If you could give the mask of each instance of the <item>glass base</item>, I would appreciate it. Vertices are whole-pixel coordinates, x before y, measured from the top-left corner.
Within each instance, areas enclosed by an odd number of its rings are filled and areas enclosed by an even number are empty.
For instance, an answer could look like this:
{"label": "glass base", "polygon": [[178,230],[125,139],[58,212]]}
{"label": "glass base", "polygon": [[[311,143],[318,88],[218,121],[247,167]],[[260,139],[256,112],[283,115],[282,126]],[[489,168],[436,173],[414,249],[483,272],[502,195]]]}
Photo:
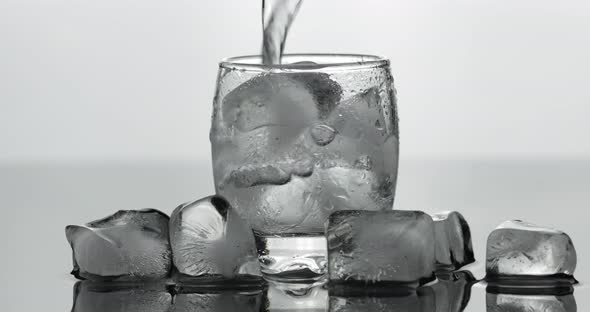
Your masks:
{"label": "glass base", "polygon": [[324,277],[327,272],[327,242],[324,235],[304,235],[292,234],[287,236],[273,235],[263,235],[255,233],[256,242],[262,274],[268,279],[283,281],[309,281],[318,280]]}

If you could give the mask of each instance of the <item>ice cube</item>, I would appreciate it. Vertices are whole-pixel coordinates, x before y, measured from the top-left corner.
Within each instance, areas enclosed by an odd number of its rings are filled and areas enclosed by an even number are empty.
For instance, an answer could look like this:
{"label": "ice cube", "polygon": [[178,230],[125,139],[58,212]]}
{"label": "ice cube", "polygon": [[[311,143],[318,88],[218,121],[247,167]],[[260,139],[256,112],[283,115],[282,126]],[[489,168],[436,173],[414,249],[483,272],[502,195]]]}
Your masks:
{"label": "ice cube", "polygon": [[234,280],[255,281],[259,280],[260,272],[252,232],[226,200],[218,196],[211,196],[192,202],[184,204],[175,209],[170,220],[170,238],[174,264],[178,271],[186,277],[216,280]]}
{"label": "ice cube", "polygon": [[265,126],[280,126],[277,130],[283,133],[282,137],[289,136],[295,136],[312,123],[319,118],[325,118],[338,103],[342,93],[342,88],[325,73],[272,73],[256,76],[232,91],[224,98],[222,106],[223,117],[228,127],[236,127],[239,131],[246,132]]}
{"label": "ice cube", "polygon": [[231,172],[230,177],[230,181],[237,187],[245,188],[248,187],[267,184],[282,185],[288,182],[291,178],[290,174],[277,166],[269,165],[264,165],[259,167],[251,165],[245,165]]}
{"label": "ice cube", "polygon": [[311,91],[315,100],[320,119],[324,119],[329,116],[341,100],[342,94],[342,88],[336,81],[332,80],[329,74],[314,72],[301,72],[297,73],[288,73],[289,77],[297,81]]}
{"label": "ice cube", "polygon": [[232,184],[236,187],[241,188],[246,188],[259,185],[283,185],[289,182],[293,176],[308,177],[313,173],[313,164],[310,160],[303,158],[299,160],[293,160],[288,162],[284,161],[275,161],[275,163],[271,163],[252,165],[253,164],[244,165],[230,171],[229,177],[224,179],[224,184]]}
{"label": "ice cube", "polygon": [[386,128],[386,122],[384,113],[381,104],[381,96],[378,88],[371,88],[367,90],[343,101],[331,111],[325,122],[328,125],[335,129],[339,134],[348,138],[359,139],[375,145],[380,145],[388,138]]}
{"label": "ice cube", "polygon": [[441,270],[454,270],[471,263],[475,262],[472,245],[470,228],[464,217],[459,213],[454,211],[452,212],[444,212],[432,215],[435,229],[436,245],[436,251],[437,269]]}
{"label": "ice cube", "polygon": [[258,290],[218,290],[196,289],[190,290],[184,289],[174,297],[174,301],[171,312],[218,312],[233,311],[256,312],[262,311],[262,291]]}
{"label": "ice cube", "polygon": [[248,191],[261,193],[257,197],[258,201],[252,205],[256,207],[256,213],[249,218],[252,222],[253,229],[265,229],[269,232],[274,233],[282,233],[297,229],[298,231],[315,232],[319,233],[323,232],[323,223],[330,213],[323,200],[322,190],[315,187],[319,185],[317,173],[309,177],[293,177],[289,183],[282,185],[274,185]]}
{"label": "ice cube", "polygon": [[[321,177],[325,196],[328,198],[332,206],[339,210],[352,210],[361,208],[364,210],[376,211],[392,209],[393,205],[393,186],[390,177],[386,175],[379,175],[372,171],[366,169],[348,168],[339,166],[335,166],[327,169],[318,170]],[[365,160],[365,165],[369,166],[370,160]],[[362,166],[358,162],[356,166]]]}
{"label": "ice cube", "polygon": [[577,312],[577,306],[574,296],[572,294],[559,296],[547,295],[527,295],[505,294],[499,294],[487,293],[486,300],[487,312],[528,312],[532,311],[555,312]]}
{"label": "ice cube", "polygon": [[326,229],[328,244],[328,261],[329,279],[336,282],[359,281],[366,283],[388,282],[405,283],[415,286],[434,279],[435,263],[434,228],[432,218],[424,213],[416,211],[385,211],[377,212],[353,210],[334,212],[329,218]]}
{"label": "ice cube", "polygon": [[71,225],[66,227],[66,236],[73,250],[73,261],[74,269],[72,274],[81,279],[98,280],[123,280],[156,279],[168,277],[171,267],[171,252],[168,235],[168,216],[159,211],[151,209],[136,211],[120,211],[106,218],[89,223],[85,226],[75,226]]}
{"label": "ice cube", "polygon": [[74,288],[74,303],[71,312],[102,312],[106,311],[111,312],[165,312],[169,311],[172,301],[172,296],[167,290],[165,285],[152,284],[122,285],[114,283],[103,283],[99,284],[88,281],[77,282]]}
{"label": "ice cube", "polygon": [[501,279],[510,279],[514,277],[518,280],[522,281],[524,277],[537,278],[562,277],[566,279],[572,278],[576,265],[576,251],[570,237],[564,232],[515,220],[504,222],[489,235],[487,244],[486,271],[488,280]]}
{"label": "ice cube", "polygon": [[269,282],[268,288],[266,292],[265,301],[266,310],[275,312],[284,311],[326,312],[328,304],[328,290],[320,284],[303,284],[291,283]]}

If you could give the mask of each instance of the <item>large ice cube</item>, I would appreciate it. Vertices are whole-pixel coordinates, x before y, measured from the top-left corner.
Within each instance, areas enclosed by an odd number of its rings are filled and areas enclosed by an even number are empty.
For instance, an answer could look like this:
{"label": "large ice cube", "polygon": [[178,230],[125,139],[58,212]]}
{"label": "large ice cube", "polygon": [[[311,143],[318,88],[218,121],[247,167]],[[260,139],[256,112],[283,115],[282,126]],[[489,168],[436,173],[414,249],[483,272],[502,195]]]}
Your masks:
{"label": "large ice cube", "polygon": [[486,263],[487,279],[491,280],[504,277],[524,276],[533,277],[572,277],[576,266],[576,251],[570,237],[563,232],[530,224],[517,220],[504,222],[489,235],[487,245],[487,258]]}
{"label": "large ice cube", "polygon": [[171,267],[171,251],[168,236],[168,216],[159,211],[151,209],[136,211],[120,211],[106,218],[89,223],[85,226],[75,226],[71,225],[66,227],[66,236],[72,248],[74,269],[72,274],[81,279],[100,280],[122,280],[155,279],[168,277]]}
{"label": "large ice cube", "polygon": [[259,231],[263,229],[271,233],[283,233],[295,230],[300,231],[321,233],[323,228],[323,223],[331,212],[324,197],[322,188],[318,188],[319,182],[319,175],[315,173],[309,177],[293,177],[290,182],[283,185],[269,185],[247,190],[240,190],[236,194],[243,195],[247,192],[258,192],[257,201],[251,203],[255,210],[249,219],[252,220],[252,226]]}
{"label": "large ice cube", "polygon": [[554,312],[577,312],[577,306],[574,296],[570,294],[568,295],[557,296],[547,295],[525,295],[503,294],[498,294],[488,293],[486,296],[486,300],[487,312],[529,312],[533,311]]}
{"label": "large ice cube", "polygon": [[444,212],[432,215],[434,222],[436,242],[436,257],[438,269],[449,270],[454,270],[471,263],[475,262],[472,245],[470,228],[464,217],[459,213],[454,211],[452,212]]}
{"label": "large ice cube", "polygon": [[234,127],[243,132],[251,131],[264,126],[279,126],[278,131],[282,131],[283,137],[296,135],[302,130],[319,118],[325,118],[338,103],[342,93],[341,87],[325,73],[271,73],[257,76],[251,79],[229,93],[224,99],[222,105],[223,119],[228,127]]}
{"label": "large ice cube", "polygon": [[165,285],[155,284],[122,285],[109,283],[103,284],[94,283],[86,281],[76,283],[74,287],[74,302],[71,312],[149,312],[165,312],[169,311],[172,301],[172,296],[167,290]]}
{"label": "large ice cube", "polygon": [[335,282],[358,281],[369,283],[384,282],[409,283],[413,285],[432,280],[434,276],[435,264],[434,228],[432,218],[424,213],[416,211],[388,211],[376,212],[355,210],[353,211],[339,211],[332,214],[329,218],[326,230],[328,242],[328,266],[330,280]]}
{"label": "large ice cube", "polygon": [[291,283],[269,282],[268,289],[266,290],[265,305],[268,311],[276,312],[285,311],[326,312],[328,303],[328,290],[320,284],[303,284]]}
{"label": "large ice cube", "polygon": [[262,311],[262,290],[256,290],[245,291],[239,290],[220,290],[194,289],[192,290],[182,289],[179,293],[175,295],[171,312],[218,312],[233,311],[256,312]]}
{"label": "large ice cube", "polygon": [[218,196],[213,196],[182,205],[175,209],[170,220],[170,240],[172,248],[174,265],[180,273],[186,276],[195,278],[229,280],[234,279],[257,280],[260,275],[260,271],[252,232],[226,200]]}

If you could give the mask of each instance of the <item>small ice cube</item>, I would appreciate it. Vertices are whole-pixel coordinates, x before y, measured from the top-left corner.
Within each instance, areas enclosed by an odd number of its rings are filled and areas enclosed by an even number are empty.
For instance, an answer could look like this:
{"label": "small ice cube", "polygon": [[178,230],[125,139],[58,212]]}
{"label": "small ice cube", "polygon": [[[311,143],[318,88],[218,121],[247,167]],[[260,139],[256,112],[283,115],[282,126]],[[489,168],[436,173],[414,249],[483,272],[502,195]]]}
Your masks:
{"label": "small ice cube", "polygon": [[66,236],[72,248],[74,268],[72,274],[81,279],[98,280],[125,280],[156,279],[168,277],[171,267],[171,251],[168,236],[168,216],[159,211],[151,209],[136,211],[120,211],[106,218],[89,223],[85,226],[75,226],[71,225],[66,227]]}
{"label": "small ice cube", "polygon": [[175,209],[170,220],[170,238],[174,264],[180,273],[188,277],[218,280],[259,280],[260,271],[252,232],[226,200],[218,196],[212,196],[182,205]]}
{"label": "small ice cube", "polygon": [[265,165],[259,167],[251,165],[245,165],[231,172],[230,180],[236,187],[243,188],[259,185],[269,184],[276,185],[282,185],[286,183],[291,179],[291,175],[277,166]]}
{"label": "small ice cube", "polygon": [[77,283],[74,287],[74,302],[71,311],[78,312],[168,312],[172,303],[172,296],[167,290],[165,285],[151,284],[125,285],[106,283],[98,284],[87,281]]}
{"label": "small ice cube", "polygon": [[534,278],[560,277],[573,278],[573,274],[576,267],[576,251],[571,239],[566,233],[556,230],[531,224],[516,220],[504,222],[489,235],[487,245],[486,267],[487,279],[519,277],[526,276]]}
{"label": "small ice cube", "polygon": [[241,166],[236,169],[231,171],[228,178],[224,179],[225,184],[232,184],[236,187],[241,188],[247,188],[259,185],[283,185],[289,182],[293,176],[308,177],[313,173],[313,164],[310,160],[304,159],[287,162],[280,162],[256,165],[245,165]]}
{"label": "small ice cube", "polygon": [[574,296],[570,294],[568,295],[555,296],[551,295],[526,295],[504,294],[499,294],[487,293],[486,300],[487,312],[529,312],[533,311],[554,312],[577,312],[577,306]]}
{"label": "small ice cube", "polygon": [[216,290],[218,291],[204,289],[196,290],[181,290],[174,298],[174,302],[170,312],[212,312],[233,311],[256,312],[262,311],[262,291],[258,290],[245,291],[235,290]]}
{"label": "small ice cube", "polygon": [[329,218],[326,229],[328,244],[328,261],[329,279],[336,282],[357,281],[368,283],[386,282],[405,283],[412,285],[426,283],[434,278],[435,262],[434,228],[432,218],[424,213],[416,211],[384,211],[378,212],[354,210],[334,212]]}
{"label": "small ice cube", "polygon": [[464,217],[459,213],[454,211],[452,212],[444,212],[432,215],[434,222],[436,242],[436,250],[437,268],[445,270],[455,270],[460,268],[475,261],[472,245],[470,228]]}

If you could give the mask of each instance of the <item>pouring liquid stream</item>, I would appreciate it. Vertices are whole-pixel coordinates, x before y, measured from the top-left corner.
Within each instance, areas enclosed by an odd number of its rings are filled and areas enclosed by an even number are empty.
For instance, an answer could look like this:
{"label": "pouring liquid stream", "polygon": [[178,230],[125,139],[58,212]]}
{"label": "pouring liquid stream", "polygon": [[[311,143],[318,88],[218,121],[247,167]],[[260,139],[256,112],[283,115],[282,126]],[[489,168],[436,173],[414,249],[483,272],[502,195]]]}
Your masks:
{"label": "pouring liquid stream", "polygon": [[284,50],[285,44],[289,29],[301,5],[303,0],[263,0],[262,9],[263,39],[262,56],[263,64],[268,65],[272,65],[281,64],[281,58]]}

